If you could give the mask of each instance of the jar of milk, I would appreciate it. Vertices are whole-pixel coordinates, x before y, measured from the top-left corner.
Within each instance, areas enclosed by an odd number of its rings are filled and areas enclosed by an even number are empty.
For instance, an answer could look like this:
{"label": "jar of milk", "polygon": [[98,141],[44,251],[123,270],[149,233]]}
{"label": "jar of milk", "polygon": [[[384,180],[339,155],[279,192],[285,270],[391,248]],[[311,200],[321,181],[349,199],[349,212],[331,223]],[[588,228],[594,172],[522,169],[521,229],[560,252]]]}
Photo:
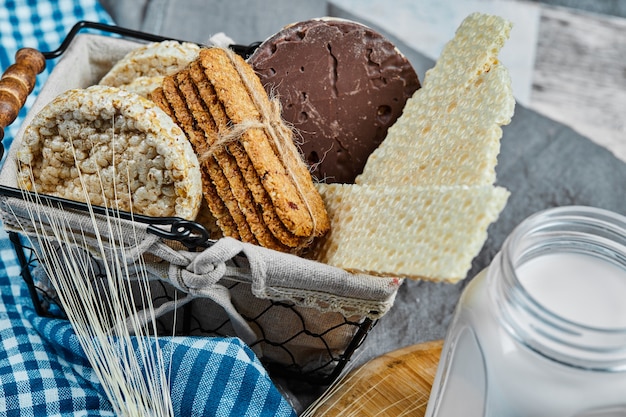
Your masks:
{"label": "jar of milk", "polygon": [[601,417],[626,416],[626,217],[596,208],[573,206],[546,210],[529,217],[512,232],[490,266],[474,278],[464,290],[449,328],[426,414],[431,417],[536,416],[565,417]]}

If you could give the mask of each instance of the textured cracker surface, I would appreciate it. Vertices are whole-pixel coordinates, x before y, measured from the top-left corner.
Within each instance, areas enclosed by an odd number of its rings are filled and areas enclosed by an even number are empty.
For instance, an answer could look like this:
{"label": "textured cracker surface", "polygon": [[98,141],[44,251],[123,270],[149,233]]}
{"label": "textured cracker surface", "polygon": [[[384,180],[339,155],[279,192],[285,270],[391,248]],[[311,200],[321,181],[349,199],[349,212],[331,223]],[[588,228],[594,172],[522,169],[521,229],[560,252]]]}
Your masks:
{"label": "textured cracker surface", "polygon": [[197,58],[200,47],[194,43],[171,41],[165,41],[146,44],[130,52],[113,66],[109,72],[100,80],[99,84],[130,89],[142,95],[149,91],[149,87],[159,82],[159,78],[176,72],[184,67]]}
{"label": "textured cracker surface", "polygon": [[151,216],[177,216],[187,219],[194,219],[198,212],[202,197],[202,184],[198,159],[183,132],[155,103],[140,96],[114,87],[93,86],[86,89],[69,90],[55,99],[36,115],[25,131],[17,156],[20,169],[17,180],[22,188],[79,201],[89,201],[96,205],[104,205]]}
{"label": "textured cracker surface", "polygon": [[438,184],[493,184],[496,176],[495,170],[502,134],[500,126],[508,124],[512,118],[515,104],[508,71],[496,58],[510,31],[510,23],[499,17],[473,14],[463,21],[452,40],[445,46],[436,65],[426,73],[422,87],[408,100],[403,114],[390,129],[383,143],[370,157],[362,175],[355,182],[362,184],[407,182],[415,185]]}
{"label": "textured cracker surface", "polygon": [[[204,217],[210,217],[209,214],[214,218],[216,225],[224,235],[239,239],[240,237],[237,226],[227,207],[218,194],[215,184],[211,180],[206,169],[202,169],[203,163],[200,161],[201,170],[202,186],[204,201],[207,205],[208,214],[204,212]],[[150,93],[149,97],[175,121],[175,115],[167,100],[161,87]],[[185,132],[192,146],[195,147],[198,140],[196,135],[190,135],[189,132]]]}
{"label": "textured cracker surface", "polygon": [[[254,92],[269,104],[267,94],[247,63],[237,56],[240,66],[250,71],[247,76],[257,83],[246,85],[226,53],[218,48],[208,48],[201,51],[198,59],[182,70],[165,78],[161,87],[150,95],[176,122],[185,131],[200,158],[204,174],[205,188],[210,188],[220,201],[212,201],[207,195],[207,201],[225,235],[234,237],[280,251],[297,250],[310,244],[311,238],[326,231],[328,227],[328,218],[321,198],[302,160],[294,161],[281,154],[272,144],[264,127],[260,127],[261,115],[256,103],[251,96]],[[239,138],[213,150],[210,156],[206,154],[222,135],[229,134],[233,126],[249,122],[257,124],[242,132]],[[292,165],[293,172],[299,177],[304,188],[299,193],[293,179],[288,175],[285,163]],[[304,203],[303,196],[307,199],[311,212]]]}
{"label": "textured cracker surface", "polygon": [[[230,143],[222,150],[218,150],[208,163],[214,160],[224,172],[233,172],[228,177],[230,185],[241,207],[246,207],[246,221],[259,243],[263,246],[280,250],[284,250],[288,247],[298,247],[304,244],[304,240],[292,234],[279,219],[268,195],[243,145],[238,140]],[[210,145],[214,144],[219,134],[228,132],[231,121],[225,111],[218,97],[214,87],[207,78],[201,63],[197,61],[192,64],[187,71],[181,71],[176,77],[178,88],[193,116],[196,123],[202,130],[205,140],[197,144],[198,153],[202,154],[209,150]]]}
{"label": "textured cracker surface", "polygon": [[[251,161],[272,201],[278,215],[285,226],[296,236],[307,236],[324,234],[327,229],[327,219],[323,202],[314,187],[312,179],[303,161],[291,158],[292,153],[277,149],[266,129],[249,129],[241,136],[241,141]],[[241,57],[236,56],[250,83],[245,85],[230,62],[224,51],[218,48],[210,48],[202,51],[200,57],[205,73],[213,85],[228,117],[235,124],[250,120],[261,120],[261,115],[256,103],[250,97],[250,90],[255,91],[265,106],[270,107],[269,99],[259,79],[248,64]],[[301,187],[301,192],[298,191],[293,179],[288,173],[288,169],[296,177]],[[303,197],[305,198],[312,213],[307,209]],[[296,146],[289,142],[290,147]]]}
{"label": "textured cracker surface", "polygon": [[452,40],[446,45],[436,65],[427,72],[421,88],[407,102],[402,115],[390,129],[383,143],[368,159],[363,174],[357,177],[355,185],[319,185],[331,220],[331,232],[319,242],[313,256],[317,260],[352,271],[378,275],[452,282],[465,278],[473,260],[485,242],[489,225],[496,221],[508,198],[508,190],[493,186],[496,179],[495,167],[500,149],[501,126],[510,122],[515,106],[508,70],[498,62],[497,56],[510,31],[510,23],[496,16],[472,14],[463,21]]}
{"label": "textured cracker surface", "polygon": [[464,278],[471,265],[471,261],[481,248],[487,237],[487,226],[497,219],[507,200],[509,193],[504,188],[488,186],[458,187],[392,187],[368,185],[320,184],[318,186],[331,216],[331,231],[316,249],[316,259],[351,271],[376,275],[388,275],[455,282]]}
{"label": "textured cracker surface", "polygon": [[[163,85],[163,91],[175,114],[175,119],[187,134],[195,148],[197,154],[202,155],[209,149],[209,145],[217,139],[216,125],[218,121],[206,112],[200,92],[201,88],[194,85],[187,71],[182,71],[174,76],[166,79]],[[215,156],[204,159],[202,163],[208,174],[208,178],[215,184],[217,195],[225,204],[232,216],[241,239],[247,242],[258,242],[256,228],[246,220],[254,215],[255,208],[246,203],[245,196],[247,191],[243,185],[243,179],[231,155],[224,150],[219,150]],[[209,201],[210,206],[216,202]],[[230,236],[230,232],[225,232]]]}

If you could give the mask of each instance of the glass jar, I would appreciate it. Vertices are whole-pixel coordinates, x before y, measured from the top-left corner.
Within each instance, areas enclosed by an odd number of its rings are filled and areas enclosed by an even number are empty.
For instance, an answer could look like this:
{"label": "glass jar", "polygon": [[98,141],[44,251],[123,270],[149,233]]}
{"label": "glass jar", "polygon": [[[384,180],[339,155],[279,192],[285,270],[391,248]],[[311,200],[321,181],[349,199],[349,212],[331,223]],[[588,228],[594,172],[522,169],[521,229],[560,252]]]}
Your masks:
{"label": "glass jar", "polygon": [[613,212],[589,207],[572,206],[545,210],[526,219],[510,234],[489,267],[476,276],[464,289],[449,327],[426,413],[426,417],[540,416],[563,417],[601,417],[626,416],[626,218]]}

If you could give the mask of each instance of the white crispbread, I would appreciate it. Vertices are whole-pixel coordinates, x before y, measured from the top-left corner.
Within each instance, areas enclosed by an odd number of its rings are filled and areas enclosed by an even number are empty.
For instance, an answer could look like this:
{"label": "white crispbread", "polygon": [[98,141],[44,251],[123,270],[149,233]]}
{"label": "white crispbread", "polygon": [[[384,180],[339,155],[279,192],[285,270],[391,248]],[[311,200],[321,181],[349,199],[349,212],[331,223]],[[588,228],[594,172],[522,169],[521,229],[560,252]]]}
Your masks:
{"label": "white crispbread", "polygon": [[508,37],[511,24],[500,17],[473,13],[461,24],[454,38],[445,47],[435,67],[428,71],[421,88],[407,102],[402,115],[390,129],[381,146],[369,157],[364,170],[353,185],[319,185],[331,222],[331,232],[319,242],[312,256],[319,261],[356,272],[374,275],[407,277],[439,281],[455,282],[465,277],[486,239],[488,226],[497,219],[508,198],[508,190],[495,186],[497,156],[500,150],[501,126],[510,122],[515,106],[508,70],[497,60],[498,52]]}
{"label": "white crispbread", "polygon": [[316,249],[316,260],[354,272],[376,275],[405,277],[454,282],[464,278],[471,266],[472,260],[480,250],[487,237],[487,227],[496,219],[506,203],[509,193],[505,188],[486,186],[417,187],[411,186],[400,187],[370,186],[335,184],[320,184],[318,188],[322,195],[331,219],[331,231]]}
{"label": "white crispbread", "polygon": [[99,84],[104,85],[118,87],[123,87],[131,83],[138,78],[143,77],[151,77],[171,75],[186,66],[197,58],[200,48],[199,46],[193,43],[172,41],[165,41],[146,44],[130,52],[113,66],[105,76],[100,80]]}
{"label": "white crispbread", "polygon": [[446,82],[445,89],[439,84],[431,83],[417,91],[407,104],[403,114],[389,130],[384,142],[370,156],[362,174],[355,181],[360,184],[394,184],[398,183],[420,185],[493,184],[496,177],[495,169],[500,148],[501,126],[509,123],[513,114],[515,103],[512,93],[508,70],[501,64],[492,67],[489,72],[482,73],[466,86],[453,84],[454,77]]}
{"label": "white crispbread", "polygon": [[78,201],[89,201],[95,205],[107,206],[152,216],[176,216],[193,220],[198,212],[202,198],[202,183],[198,159],[182,130],[155,103],[138,95],[113,87],[93,86],[86,89],[69,90],[45,106],[33,119],[25,131],[16,154],[19,166],[18,183],[22,188]]}
{"label": "white crispbread", "polygon": [[459,27],[453,39],[446,44],[435,66],[427,71],[422,87],[407,102],[403,114],[389,130],[384,142],[369,158],[363,173],[355,181],[360,184],[388,183],[392,184],[404,181],[414,185],[493,184],[496,176],[495,169],[500,148],[501,126],[509,123],[513,115],[515,103],[512,93],[510,76],[506,67],[499,63],[498,54],[510,34],[511,23],[499,17],[475,13],[467,17]]}
{"label": "white crispbread", "polygon": [[511,22],[498,16],[479,13],[473,13],[466,17],[455,32],[455,36],[445,45],[434,67],[426,72],[422,85],[424,87],[431,83],[437,84],[443,88],[450,87],[456,89],[470,83],[479,75],[490,70],[492,66],[498,63],[498,54],[508,39],[512,26]]}

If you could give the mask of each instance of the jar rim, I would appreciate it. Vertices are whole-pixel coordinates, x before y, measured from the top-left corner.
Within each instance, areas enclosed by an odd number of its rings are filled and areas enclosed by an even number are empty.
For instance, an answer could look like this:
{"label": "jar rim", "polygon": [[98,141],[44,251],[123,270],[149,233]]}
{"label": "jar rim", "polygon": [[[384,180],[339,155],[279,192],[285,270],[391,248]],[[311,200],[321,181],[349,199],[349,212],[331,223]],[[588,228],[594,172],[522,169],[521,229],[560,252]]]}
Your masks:
{"label": "jar rim", "polygon": [[[500,294],[501,311],[505,313],[508,330],[519,340],[539,353],[569,364],[586,368],[599,366],[603,369],[626,366],[626,326],[596,326],[565,317],[548,308],[527,290],[516,274],[516,269],[520,262],[555,250],[590,251],[607,261],[614,260],[618,267],[626,269],[626,217],[604,209],[585,206],[561,206],[540,211],[523,220],[505,240],[498,260],[501,273]],[[609,362],[599,365],[610,356],[614,358]]]}

